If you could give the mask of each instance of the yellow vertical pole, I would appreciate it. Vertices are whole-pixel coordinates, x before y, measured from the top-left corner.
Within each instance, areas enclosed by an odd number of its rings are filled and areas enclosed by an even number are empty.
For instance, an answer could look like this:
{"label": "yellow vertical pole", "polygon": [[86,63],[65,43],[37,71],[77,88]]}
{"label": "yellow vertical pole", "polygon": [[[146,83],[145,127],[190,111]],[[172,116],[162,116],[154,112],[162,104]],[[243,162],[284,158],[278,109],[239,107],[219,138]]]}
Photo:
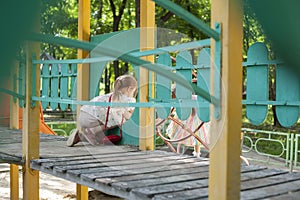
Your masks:
{"label": "yellow vertical pole", "polygon": [[10,164],[10,199],[13,200],[19,200],[19,167],[18,165]]}
{"label": "yellow vertical pole", "polygon": [[[90,39],[90,0],[79,0],[78,5],[78,39],[84,41],[89,41]],[[77,73],[77,99],[80,100],[88,100],[89,96],[89,89],[85,89],[90,87],[89,86],[89,64],[78,64]],[[88,187],[77,184],[76,188],[77,200],[87,200],[88,198]],[[77,54],[78,59],[85,58],[89,57],[88,56],[89,52],[78,49],[78,56]],[[77,106],[77,116],[80,116],[79,115],[81,105]],[[77,118],[77,123],[78,121],[78,117]]]}
{"label": "yellow vertical pole", "polygon": [[[32,106],[31,97],[33,95],[39,96],[40,90],[39,82],[40,76],[40,70],[39,65],[34,66],[36,73],[33,75],[32,60],[32,54],[35,52],[37,60],[39,56],[40,47],[39,49],[39,43],[27,42],[26,47],[26,61],[27,65],[26,70],[26,88],[25,107],[23,113],[23,135],[22,139],[23,145],[23,158],[25,162],[23,166],[23,200],[39,200],[39,172],[35,170],[30,169],[30,160],[39,158],[40,135],[39,134],[39,105],[37,101],[35,105],[36,106]],[[32,76],[36,76],[35,77],[35,91],[32,90],[33,80]]]}
{"label": "yellow vertical pole", "polygon": [[76,187],[76,199],[79,200],[88,200],[88,187],[86,186],[82,186],[84,185],[77,184]]}
{"label": "yellow vertical pole", "polygon": [[[140,5],[140,22],[141,26],[140,37],[140,45],[141,51],[144,50],[153,49],[155,44],[154,40],[155,18],[155,3],[149,0],[141,0]],[[139,140],[139,146],[140,150],[153,150],[154,148],[154,108],[140,108],[140,117]],[[149,87],[153,84],[153,80],[149,81],[149,70],[142,68],[140,68],[140,76],[139,74],[140,82],[140,92],[139,96],[140,98],[140,102],[147,102],[149,97],[153,97],[153,94],[149,94]],[[154,56],[148,56],[143,59],[145,59],[151,62],[154,62]]]}
{"label": "yellow vertical pole", "polygon": [[[221,114],[222,116],[220,120],[215,120],[213,114],[211,117],[212,124],[211,131],[211,146],[210,157],[209,180],[209,199],[215,200],[216,199],[220,200],[225,199],[231,200],[240,198],[240,153],[241,149],[240,145],[241,123],[241,113],[242,107],[241,103],[242,91],[242,7],[242,2],[239,0],[212,0],[211,4],[212,22],[212,27],[214,27],[216,21],[221,24],[221,43],[222,47],[221,60],[221,72],[222,78],[221,82],[222,86],[221,99]],[[214,46],[215,42],[212,39],[212,60],[214,60]],[[212,76],[212,83],[214,82],[213,75]]]}
{"label": "yellow vertical pole", "polygon": [[[19,166],[12,164],[10,166],[10,199],[13,200],[18,200],[19,198]],[[19,129],[19,111],[18,101],[17,97],[15,102],[13,97],[12,96],[10,103],[10,128],[13,129]],[[13,89],[14,81],[14,77],[18,72],[18,62],[15,62],[11,72],[11,90]],[[15,85],[18,86],[18,84]]]}

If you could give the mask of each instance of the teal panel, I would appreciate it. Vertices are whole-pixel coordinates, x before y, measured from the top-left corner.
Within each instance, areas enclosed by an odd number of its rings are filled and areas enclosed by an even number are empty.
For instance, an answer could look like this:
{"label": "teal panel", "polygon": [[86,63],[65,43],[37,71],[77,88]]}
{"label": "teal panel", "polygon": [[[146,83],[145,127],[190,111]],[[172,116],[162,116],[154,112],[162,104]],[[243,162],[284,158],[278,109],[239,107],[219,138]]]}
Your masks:
{"label": "teal panel", "polygon": [[[58,64],[52,64],[51,71],[51,89],[50,93],[52,98],[57,98],[59,97],[58,93],[59,89],[59,81],[58,77],[59,73],[59,68]],[[53,110],[57,109],[58,105],[58,103],[52,102],[50,102],[50,106],[52,110]]]}
{"label": "teal panel", "polygon": [[[71,66],[71,81],[69,91],[70,89],[70,98],[76,100],[77,100],[77,64],[73,63]],[[71,109],[72,111],[76,111],[77,107],[76,105],[72,104],[71,105]]]}
{"label": "teal panel", "polygon": [[123,132],[123,136],[122,139],[121,144],[131,145],[138,146],[139,144],[139,109],[137,108],[135,108],[135,110],[132,116],[127,122],[123,124],[122,128]]}
{"label": "teal panel", "polygon": [[[41,96],[44,97],[49,97],[50,87],[50,68],[49,64],[43,64],[41,72],[42,74],[42,87]],[[42,102],[42,107],[44,111],[49,105],[49,102],[43,101]]]}
{"label": "teal panel", "polygon": [[[209,92],[210,88],[210,58],[211,60],[210,53],[210,48],[203,48],[199,53],[199,55],[197,61],[197,86],[208,92]],[[197,95],[197,100],[199,104],[207,103],[207,105],[199,107],[197,110],[197,113],[199,117],[202,121],[207,122],[210,120],[210,107],[208,102],[201,97]]]}
{"label": "teal panel", "polygon": [[[172,100],[171,91],[171,80],[166,78],[165,77],[158,74],[156,76],[156,97],[154,97],[158,100],[165,101],[169,101],[171,98]],[[163,64],[167,66],[170,66],[170,73],[172,73],[171,68],[171,59],[169,54],[163,54],[158,57],[157,62],[159,64]],[[163,107],[161,108],[157,108],[156,110],[159,117],[164,119],[164,118],[168,117],[171,108],[169,107]]]}
{"label": "teal panel", "polygon": [[[300,99],[299,90],[299,78],[298,74],[293,71],[293,68],[285,66],[286,65],[277,65],[276,68],[276,101],[282,101],[293,102],[298,101],[298,103]],[[284,106],[279,105],[281,106],[276,106],[276,112],[278,120],[281,125],[285,127],[290,127],[294,125],[298,120],[299,116],[299,106],[294,106],[282,105]]]}
{"label": "teal panel", "polygon": [[[247,62],[252,63],[257,63],[260,65],[255,65],[247,66],[247,73],[246,96],[246,100],[251,101],[267,101],[269,97],[268,76],[268,65],[262,63],[268,62],[268,50],[266,46],[262,43],[254,43],[249,49],[247,55]],[[268,105],[246,105],[246,113],[247,117],[252,124],[257,125],[262,124],[265,119],[267,115],[268,109]]]}
{"label": "teal panel", "polygon": [[[63,99],[69,99],[68,92],[68,64],[61,64],[61,70],[60,87],[60,97]],[[62,110],[66,110],[68,106],[69,105],[65,104],[60,103],[60,109]]]}
{"label": "teal panel", "polygon": [[[189,51],[182,51],[177,55],[176,60],[176,73],[182,76],[182,78],[186,80],[187,81],[191,82],[192,78],[192,70],[194,67],[192,63],[192,57]],[[176,99],[183,103],[184,105],[185,101],[184,100],[186,99],[190,101],[192,98],[192,93],[184,87],[181,85],[176,83]],[[187,119],[190,116],[191,112],[191,108],[188,108],[176,107],[176,111],[178,115],[179,118],[183,120]]]}
{"label": "teal panel", "polygon": [[[117,49],[120,54],[119,56],[123,55],[123,54],[140,50],[140,29],[133,29],[131,30],[123,31],[100,35],[91,37],[91,42],[99,44],[95,49],[100,48],[98,49],[105,48],[112,48]],[[125,123],[122,128],[123,130],[123,137],[121,143],[122,144],[132,145],[137,146],[139,145],[139,109],[135,108],[133,115],[130,120]],[[96,88],[95,88],[97,84],[94,84],[99,78],[102,74],[106,63],[100,63],[102,64],[96,63],[98,64],[91,64],[91,68],[93,75],[91,75],[90,86],[91,86],[90,91],[90,96],[94,96]],[[94,51],[90,51],[90,57],[94,58],[104,56]],[[138,68],[135,68],[136,74],[138,77],[139,72]],[[118,58],[116,57],[111,59],[113,60]],[[136,76],[137,80],[140,79]]]}
{"label": "teal panel", "polygon": [[[101,62],[97,63],[91,63],[90,66],[90,74],[89,89],[90,87],[89,96],[91,100],[94,97],[99,95],[99,82],[102,76],[104,70],[107,64],[107,62]],[[93,56],[93,53],[91,53],[91,56]]]}
{"label": "teal panel", "polygon": [[91,43],[95,43],[99,44],[95,47],[95,49],[91,51],[91,56],[92,58],[104,56],[96,52],[97,49],[101,50],[101,48],[105,48],[110,49],[112,48],[117,50],[120,54],[121,55],[117,55],[114,59],[113,57],[112,60],[116,59],[120,56],[130,52],[140,51],[140,29],[138,28],[136,29],[131,29],[129,30],[110,33],[109,34],[99,35],[91,37]]}

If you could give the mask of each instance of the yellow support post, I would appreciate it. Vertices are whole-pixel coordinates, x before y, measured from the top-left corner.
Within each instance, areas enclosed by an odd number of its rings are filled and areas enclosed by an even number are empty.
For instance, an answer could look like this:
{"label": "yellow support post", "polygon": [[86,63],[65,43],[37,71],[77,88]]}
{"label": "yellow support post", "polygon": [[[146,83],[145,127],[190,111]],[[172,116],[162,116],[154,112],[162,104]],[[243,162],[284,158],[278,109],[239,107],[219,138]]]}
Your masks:
{"label": "yellow support post", "polygon": [[[89,41],[90,39],[90,0],[79,0],[78,5],[78,39],[84,41]],[[89,88],[89,64],[78,64],[77,73],[77,99],[80,100],[88,100],[89,98],[89,90],[85,88]],[[77,184],[76,189],[77,199],[80,200],[87,200],[88,198],[88,187]],[[89,56],[89,52],[78,49],[78,56],[77,54],[78,59],[86,58]],[[77,116],[80,116],[79,115],[81,105],[77,105]],[[78,121],[78,117],[77,118],[77,123]]]}
{"label": "yellow support post", "polygon": [[[87,41],[91,40],[90,39],[90,0],[79,0],[78,5],[78,36],[78,40]],[[89,88],[89,64],[78,64],[77,73],[77,99],[80,100],[88,100],[89,96],[89,90],[85,88]],[[87,58],[89,54],[89,52],[78,49],[78,56],[77,54],[78,59]],[[80,104],[77,108],[77,116],[78,116],[80,109]]]}
{"label": "yellow support post", "polygon": [[32,75],[32,54],[35,53],[37,57],[34,59],[38,59],[40,49],[38,43],[27,42],[26,46],[26,50],[27,56],[26,61],[27,65],[26,70],[26,79],[27,83],[26,86],[25,107],[23,113],[23,134],[22,138],[23,146],[23,158],[25,162],[23,166],[23,200],[39,200],[39,172],[35,170],[30,169],[30,160],[39,158],[40,135],[39,134],[39,105],[37,101],[35,106],[31,106],[31,97],[34,93],[34,95],[39,96],[40,91],[39,79],[40,81],[40,66],[36,64],[35,69],[36,72],[35,77],[35,91],[32,91],[32,86],[33,82]]}
{"label": "yellow support post", "polygon": [[[242,91],[242,33],[242,13],[243,9],[241,0],[220,0],[222,1],[213,0],[211,3],[212,22],[211,26],[214,28],[215,22],[221,23],[221,44],[222,48],[221,59],[221,83],[222,87],[221,98],[221,120],[215,120],[213,113],[211,117],[211,143],[209,175],[209,199],[228,200],[240,199],[240,158],[241,148],[240,144],[242,107],[241,103]],[[212,38],[212,60],[214,60],[214,41]],[[214,80],[214,70],[211,79],[213,84]],[[214,87],[212,83],[212,92]],[[215,69],[213,65],[211,69]]]}
{"label": "yellow support post", "polygon": [[13,200],[19,200],[19,167],[18,165],[10,164],[10,199]]}
{"label": "yellow support post", "polygon": [[[140,22],[141,26],[140,37],[140,45],[141,51],[146,50],[153,49],[155,44],[154,40],[155,36],[154,37],[155,31],[155,3],[150,0],[141,0],[140,5]],[[154,132],[155,134],[154,125],[154,108],[140,108],[139,145],[139,150],[154,150]],[[140,68],[140,76],[139,74],[140,82],[140,92],[139,96],[140,98],[140,102],[147,102],[149,97],[153,97],[153,94],[149,94],[149,87],[154,83],[153,79],[149,85],[149,70],[142,68]],[[154,62],[154,56],[147,56],[145,59],[149,61]],[[154,73],[152,77],[154,78]]]}
{"label": "yellow support post", "polygon": [[76,199],[79,200],[88,200],[88,188],[87,186],[83,186],[79,184],[77,184],[76,187]]}
{"label": "yellow support post", "polygon": [[[33,159],[39,159],[40,136],[39,131],[39,118],[40,114],[39,107],[39,103],[36,101],[34,106],[31,101],[31,95],[40,96],[40,65],[32,65],[33,54],[35,54],[35,59],[39,59],[40,53],[40,43],[34,42],[25,42],[26,62],[26,84],[25,107],[23,110],[22,138],[22,156],[25,163],[24,163],[22,167],[23,177],[23,200],[39,200],[39,171],[33,170],[30,167],[30,161]],[[34,19],[33,24],[32,32],[40,32],[40,18],[38,17],[40,12],[40,3],[37,7],[36,15]]]}
{"label": "yellow support post", "polygon": [[[18,200],[19,198],[19,166],[17,165],[11,164],[10,167],[10,199],[13,200]],[[10,105],[10,128],[13,129],[19,129],[19,111],[18,101],[17,97],[15,102],[12,96],[11,98]],[[11,80],[12,80],[10,84],[11,86],[11,90],[13,89],[14,79],[15,74],[18,74],[18,62],[15,62],[13,67],[10,69],[12,69],[11,74],[12,75]],[[16,86],[18,85],[17,83]]]}

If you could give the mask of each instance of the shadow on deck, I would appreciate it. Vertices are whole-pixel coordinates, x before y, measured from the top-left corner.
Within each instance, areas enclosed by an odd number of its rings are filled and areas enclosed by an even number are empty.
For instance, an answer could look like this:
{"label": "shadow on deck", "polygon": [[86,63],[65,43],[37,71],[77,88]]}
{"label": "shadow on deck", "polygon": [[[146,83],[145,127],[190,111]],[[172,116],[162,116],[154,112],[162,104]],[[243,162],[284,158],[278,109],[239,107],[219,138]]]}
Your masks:
{"label": "shadow on deck", "polygon": [[[198,159],[185,155],[177,155],[173,153],[162,151],[138,151],[135,147],[125,146],[92,146],[82,144],[75,147],[66,147],[65,142],[66,138],[57,136],[41,134],[40,155],[40,159],[31,161],[31,168],[58,177],[113,195],[129,199],[204,199],[208,198],[208,183],[209,159]],[[270,169],[260,166],[241,166],[241,199],[297,199],[300,192],[300,173],[288,173],[288,171],[274,169]],[[22,165],[22,135],[20,130],[10,130],[5,127],[0,127],[0,161]]]}

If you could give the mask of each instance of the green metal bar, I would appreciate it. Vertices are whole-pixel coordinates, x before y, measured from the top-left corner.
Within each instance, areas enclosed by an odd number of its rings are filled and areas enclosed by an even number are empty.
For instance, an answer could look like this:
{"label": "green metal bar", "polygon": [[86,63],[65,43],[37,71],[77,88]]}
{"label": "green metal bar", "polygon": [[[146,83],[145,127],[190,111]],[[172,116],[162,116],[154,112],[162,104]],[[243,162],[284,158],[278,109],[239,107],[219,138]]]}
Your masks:
{"label": "green metal bar", "polygon": [[[17,91],[17,76],[14,72],[13,79],[13,92],[16,93]],[[14,95],[13,97],[13,102],[16,103],[17,101],[17,99]]]}
{"label": "green metal bar", "polygon": [[[263,133],[267,134],[268,137],[263,137],[258,139],[253,146],[255,151],[258,153],[258,154],[267,156],[268,158],[273,157],[280,157],[285,152],[286,152],[285,165],[286,167],[289,160],[289,152],[292,151],[290,146],[289,143],[289,138],[291,138],[290,133],[278,132],[267,131],[263,130],[259,130],[247,128],[242,128],[241,130],[245,133],[249,132],[250,133]],[[268,154],[260,152],[257,150],[257,146],[256,146],[258,141],[260,141],[262,140],[274,142],[278,142],[282,146],[282,150],[283,150],[281,154],[277,155]],[[286,145],[281,142],[280,140],[274,139],[271,138],[272,135],[283,136],[285,136],[287,141]],[[254,160],[262,162],[269,162],[269,161],[253,159],[250,160]]]}
{"label": "green metal bar", "polygon": [[300,101],[263,101],[247,100],[242,100],[242,104],[247,105],[270,105],[279,106],[277,105],[284,106],[300,106]]}
{"label": "green metal bar", "polygon": [[[59,98],[43,97],[38,97],[34,96],[30,98],[33,101],[43,101],[57,103],[69,104],[78,105],[86,105],[101,106],[108,107],[106,106],[117,107],[145,107],[143,108],[151,107],[155,107],[153,108],[160,107],[172,107],[179,106],[189,108],[205,106],[198,102],[197,101],[189,100],[182,101],[172,102],[142,102],[130,103],[110,102],[97,102],[83,101],[68,99]],[[205,101],[203,104],[207,104]]]}
{"label": "green metal bar", "polygon": [[297,167],[298,157],[299,149],[298,151],[299,145],[299,138],[300,134],[296,134],[295,137],[295,144],[294,159],[294,167]]}
{"label": "green metal bar", "polygon": [[13,91],[3,88],[0,88],[0,92],[2,92],[17,98],[20,99],[24,100],[25,98],[25,96],[17,93]]}
{"label": "green metal bar", "polygon": [[[186,50],[190,49],[201,48],[208,46],[210,46],[210,39],[204,39],[206,40],[194,41],[181,44],[159,48],[158,48],[151,50],[145,50],[147,51],[128,53],[132,56],[141,57],[152,55],[157,55],[166,53],[171,52]],[[104,57],[94,58],[77,59],[59,60],[33,60],[34,65],[35,64],[59,64],[66,63],[70,64],[74,63],[78,64],[87,63],[110,62],[115,60],[115,57],[103,56]]]}
{"label": "green metal bar", "polygon": [[186,50],[192,49],[201,48],[205,47],[210,46],[210,39],[205,39],[203,40],[188,42],[181,44],[170,46],[169,46],[158,48],[151,50],[142,51],[130,53],[130,55],[140,57],[151,55],[168,53],[169,52],[181,51]]}
{"label": "green metal bar", "polygon": [[[215,46],[214,63],[214,96],[218,99],[220,99],[221,95],[221,73],[222,75],[221,68],[221,42],[222,41],[218,40],[215,42]],[[216,107],[215,105],[214,113],[215,119],[220,119],[221,117],[221,112],[220,101],[219,103]],[[221,27],[219,23],[216,23],[215,26],[217,32],[219,35],[221,31]]]}
{"label": "green metal bar", "polygon": [[176,15],[182,18],[196,28],[201,31],[208,35],[208,36],[213,38],[217,41],[221,40],[220,39],[220,34],[214,30],[209,27],[209,26],[192,14],[176,4],[168,0],[152,0],[156,3],[162,7],[170,11]]}
{"label": "green metal bar", "polygon": [[192,83],[185,80],[179,75],[175,73],[169,73],[169,67],[167,66],[156,64],[152,64],[151,62],[132,56],[133,55],[124,54],[113,49],[101,47],[98,46],[97,49],[95,44],[89,43],[84,41],[80,41],[73,39],[65,38],[61,37],[57,37],[50,35],[32,33],[28,39],[32,40],[37,41],[56,44],[68,47],[78,48],[90,51],[92,50],[103,55],[114,57],[117,57],[125,62],[129,62],[136,66],[145,68],[172,80],[198,95],[214,105],[219,105],[219,100],[213,96],[211,96],[208,92]]}
{"label": "green metal bar", "polygon": [[270,60],[267,62],[250,62],[246,61],[248,62],[243,62],[242,65],[244,67],[258,66],[261,65],[274,65],[279,64],[283,64],[285,63],[281,60]]}
{"label": "green metal bar", "polygon": [[294,134],[290,134],[290,136],[289,141],[286,142],[290,143],[290,148],[289,159],[289,163],[288,163],[290,168],[290,172],[294,171],[293,170],[293,160],[294,144]]}

